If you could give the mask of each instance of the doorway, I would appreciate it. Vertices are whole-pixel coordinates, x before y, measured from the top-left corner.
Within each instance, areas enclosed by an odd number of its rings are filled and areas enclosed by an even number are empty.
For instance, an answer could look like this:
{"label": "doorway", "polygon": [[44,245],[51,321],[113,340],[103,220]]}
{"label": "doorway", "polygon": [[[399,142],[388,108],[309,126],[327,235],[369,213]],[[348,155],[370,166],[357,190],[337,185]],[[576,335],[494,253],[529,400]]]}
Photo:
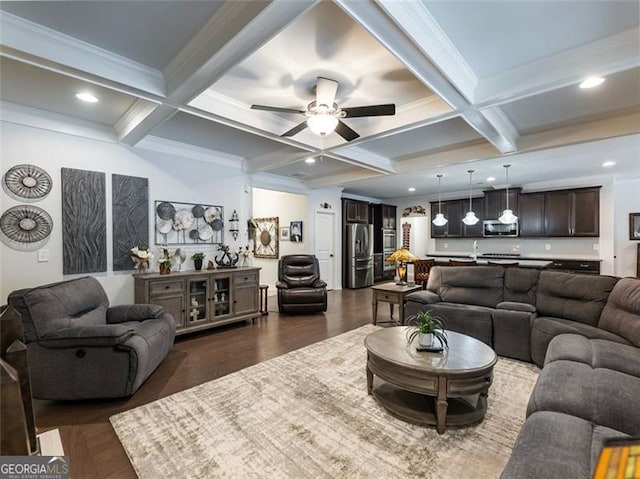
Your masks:
{"label": "doorway", "polygon": [[317,211],[315,219],[315,254],[319,262],[321,277],[327,284],[327,289],[334,289],[334,280],[336,268],[335,241],[335,213],[330,211]]}

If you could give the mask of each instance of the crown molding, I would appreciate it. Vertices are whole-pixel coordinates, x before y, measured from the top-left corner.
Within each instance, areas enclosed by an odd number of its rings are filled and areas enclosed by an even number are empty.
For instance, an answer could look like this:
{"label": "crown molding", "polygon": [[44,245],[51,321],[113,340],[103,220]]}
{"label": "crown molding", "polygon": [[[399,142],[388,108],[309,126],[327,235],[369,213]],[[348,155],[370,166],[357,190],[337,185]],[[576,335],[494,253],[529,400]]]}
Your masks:
{"label": "crown molding", "polygon": [[148,136],[134,146],[134,150],[139,149],[167,154],[198,161],[203,161],[237,169],[243,170],[245,161],[243,157],[196,146],[176,141],[154,136]]}
{"label": "crown molding", "polygon": [[65,115],[54,113],[39,109],[16,104],[4,101],[0,101],[0,117],[1,121],[74,136],[112,143],[117,143],[116,134],[112,128],[99,124],[87,121],[80,120]]}
{"label": "crown molding", "polygon": [[[337,185],[343,185],[352,182],[378,177],[380,176],[380,174],[370,170],[361,170],[352,172],[333,175],[309,180],[304,183],[309,189],[317,189],[321,188],[334,187]],[[368,198],[364,201],[379,202],[380,200],[376,198]],[[352,197],[357,196],[343,192],[343,197]]]}
{"label": "crown molding", "polygon": [[166,91],[163,74],[158,70],[126,58],[67,35],[29,21],[4,11],[0,17],[0,27],[3,45],[12,49],[76,69],[161,97],[165,96]]}
{"label": "crown molding", "polygon": [[555,89],[579,83],[587,76],[595,74],[604,76],[640,66],[640,27],[635,27],[594,42],[521,66],[481,80],[478,85],[476,98],[478,107],[489,106],[512,101],[546,92]]}
{"label": "crown molding", "polygon": [[478,78],[466,61],[447,36],[428,10],[426,4],[419,2],[403,2],[395,0],[380,0],[379,4],[394,21],[437,66],[466,98],[470,102],[474,102],[475,90],[478,84]]}
{"label": "crown molding", "polygon": [[348,149],[348,151],[343,151],[340,155],[333,152],[325,152],[324,155],[340,161],[383,174],[391,174],[396,172],[395,166],[393,161],[381,155],[378,155],[358,146],[353,146]]}

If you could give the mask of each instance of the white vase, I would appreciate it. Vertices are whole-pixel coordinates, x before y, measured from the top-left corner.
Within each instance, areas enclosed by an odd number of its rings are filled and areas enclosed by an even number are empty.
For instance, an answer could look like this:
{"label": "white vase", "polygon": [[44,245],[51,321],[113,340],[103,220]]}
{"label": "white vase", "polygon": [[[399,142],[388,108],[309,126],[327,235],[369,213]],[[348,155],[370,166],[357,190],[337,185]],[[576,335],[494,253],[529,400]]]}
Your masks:
{"label": "white vase", "polygon": [[423,334],[425,333],[420,333],[418,336],[418,341],[419,347],[424,348],[429,348],[433,346],[433,334],[431,333]]}

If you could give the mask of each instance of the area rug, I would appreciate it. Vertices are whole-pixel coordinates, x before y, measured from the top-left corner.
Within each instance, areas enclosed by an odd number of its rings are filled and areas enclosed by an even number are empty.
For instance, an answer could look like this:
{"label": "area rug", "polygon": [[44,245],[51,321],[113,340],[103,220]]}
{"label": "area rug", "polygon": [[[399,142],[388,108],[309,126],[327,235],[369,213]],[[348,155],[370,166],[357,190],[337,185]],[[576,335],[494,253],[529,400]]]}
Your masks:
{"label": "area rug", "polygon": [[368,325],[114,416],[110,420],[139,478],[346,478],[496,478],[505,465],[524,419],[527,401],[538,374],[538,369],[533,365],[501,358],[496,365],[494,382],[490,389],[488,410],[484,421],[477,426],[447,430],[444,435],[438,435],[434,429],[412,425],[390,416],[366,391],[366,352],[363,342],[366,335],[376,330],[376,326]]}

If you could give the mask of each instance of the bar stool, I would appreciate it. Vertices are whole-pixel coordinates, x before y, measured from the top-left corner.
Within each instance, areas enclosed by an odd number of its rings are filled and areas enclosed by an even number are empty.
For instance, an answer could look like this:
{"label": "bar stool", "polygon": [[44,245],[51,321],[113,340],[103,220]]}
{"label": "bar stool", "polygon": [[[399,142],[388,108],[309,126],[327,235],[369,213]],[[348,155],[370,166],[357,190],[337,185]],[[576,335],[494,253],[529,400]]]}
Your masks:
{"label": "bar stool", "polygon": [[261,315],[268,315],[268,290],[269,286],[264,284],[260,284],[262,285],[259,285],[260,297],[260,311]]}

